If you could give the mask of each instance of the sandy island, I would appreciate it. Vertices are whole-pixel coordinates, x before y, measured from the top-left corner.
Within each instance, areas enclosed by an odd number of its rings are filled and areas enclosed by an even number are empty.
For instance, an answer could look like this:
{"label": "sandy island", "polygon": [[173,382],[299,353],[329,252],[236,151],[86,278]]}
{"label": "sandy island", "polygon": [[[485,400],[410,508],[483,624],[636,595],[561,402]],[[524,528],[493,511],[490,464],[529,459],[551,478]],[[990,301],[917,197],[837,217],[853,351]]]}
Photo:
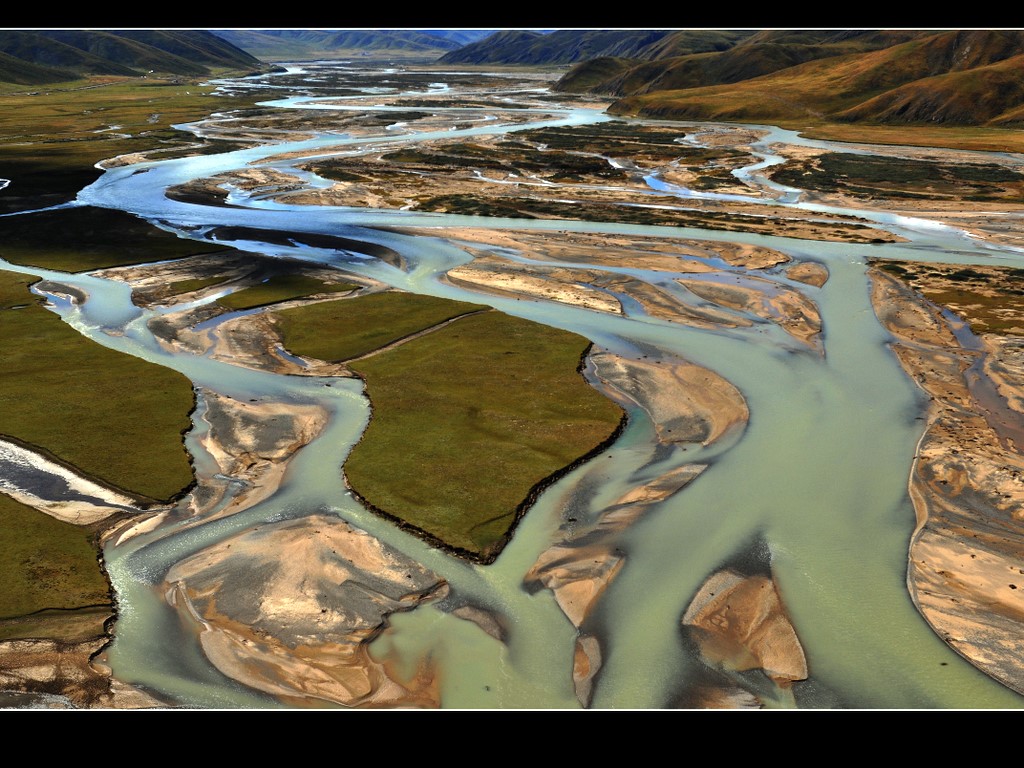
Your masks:
{"label": "sandy island", "polygon": [[1024,627],[1024,569],[1020,558],[1024,547],[1024,443],[1021,425],[1024,385],[1024,336],[983,334],[975,348],[967,348],[957,339],[950,318],[899,279],[875,269],[870,270],[873,303],[880,320],[895,338],[892,347],[905,371],[928,396],[927,425],[917,450],[908,486],[918,518],[909,551],[908,585],[913,600],[930,625],[956,651],[987,674],[1016,691],[1024,694],[1024,651],[1019,640]]}

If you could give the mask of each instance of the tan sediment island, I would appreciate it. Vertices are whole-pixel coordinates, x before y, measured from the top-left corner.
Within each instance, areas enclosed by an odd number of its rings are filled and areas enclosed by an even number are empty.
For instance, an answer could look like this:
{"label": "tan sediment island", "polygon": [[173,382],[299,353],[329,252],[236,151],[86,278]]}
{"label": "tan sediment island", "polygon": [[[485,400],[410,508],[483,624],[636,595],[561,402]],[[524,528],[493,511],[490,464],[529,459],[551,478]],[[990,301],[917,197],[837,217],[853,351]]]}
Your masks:
{"label": "tan sediment island", "polygon": [[[167,74],[153,67],[185,65],[150,52],[153,71],[60,82],[53,71],[21,70],[33,83],[2,86],[0,217],[0,349],[5,355],[0,453],[4,597],[0,612],[0,707],[101,708],[1015,708],[1024,706],[1024,529],[1024,262],[1016,246],[1024,180],[1013,136],[1014,107],[986,126],[948,126],[949,110],[936,125],[868,126],[855,88],[842,106],[820,79],[839,45],[845,84],[853,70],[906,78],[957,50],[966,69],[942,85],[1002,77],[1024,36],[854,31],[834,40],[819,32],[603,31],[619,42],[602,63],[528,68],[437,59],[427,32],[367,30],[343,61],[315,60],[231,74],[203,57],[231,55],[230,42],[191,34],[189,71]],[[608,105],[683,119],[673,88],[685,86],[693,104],[798,125],[782,97],[814,106],[804,122],[821,133],[921,146],[820,141],[776,125],[617,118]],[[497,34],[525,56],[572,36],[597,47],[606,37],[568,30]],[[755,68],[779,88],[752,97],[749,83],[690,83]],[[61,44],[127,45],[123,33],[61,32]],[[265,50],[289,37],[250,30],[233,39]],[[402,43],[401,61],[358,54]],[[139,31],[129,49],[174,38]]]}
{"label": "tan sediment island", "polygon": [[[1004,292],[1015,282],[1005,268],[975,267],[969,288],[957,279],[964,269],[956,265],[893,264],[886,261],[872,270],[873,299],[881,320],[895,337],[894,350],[906,371],[929,396],[926,430],[920,441],[909,485],[919,520],[910,545],[908,584],[916,605],[944,640],[970,661],[1015,690],[1024,692],[1024,656],[1018,642],[1024,604],[1020,554],[1024,541],[1024,436],[1021,401],[1024,373],[1019,360],[1024,330],[1003,322],[1002,308],[1016,300]],[[998,333],[982,333],[971,343],[954,335],[953,328],[968,324],[979,329],[998,327]],[[961,317],[945,316],[924,297],[941,296]],[[924,295],[906,286],[908,278]],[[975,297],[1001,300],[976,303]]]}

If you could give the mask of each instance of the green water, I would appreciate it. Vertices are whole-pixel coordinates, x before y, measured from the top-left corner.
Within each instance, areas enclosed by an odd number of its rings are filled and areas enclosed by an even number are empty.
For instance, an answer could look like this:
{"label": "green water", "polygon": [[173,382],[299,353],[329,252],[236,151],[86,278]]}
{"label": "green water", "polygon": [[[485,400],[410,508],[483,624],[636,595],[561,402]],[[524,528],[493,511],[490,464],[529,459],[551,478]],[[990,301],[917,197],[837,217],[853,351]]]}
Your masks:
{"label": "green water", "polygon": [[[334,414],[328,431],[297,454],[279,494],[235,516],[198,526],[171,523],[105,552],[121,611],[108,657],[115,674],[179,705],[207,707],[276,707],[274,700],[224,677],[204,660],[193,623],[168,606],[158,585],[171,564],[249,526],[328,509],[419,561],[449,582],[453,599],[491,613],[505,629],[503,641],[431,604],[390,618],[391,627],[371,645],[373,656],[390,659],[409,675],[428,657],[438,673],[444,708],[577,708],[571,675],[576,632],[546,589],[529,595],[522,577],[551,542],[569,509],[593,516],[643,479],[688,462],[708,462],[711,466],[684,491],[655,506],[616,540],[627,562],[600,602],[594,622],[605,656],[591,706],[602,708],[661,708],[674,705],[706,672],[683,638],[678,622],[687,605],[708,574],[755,551],[768,558],[808,660],[812,681],[784,692],[759,682],[766,706],[893,708],[1018,708],[1024,699],[979,672],[940,641],[914,608],[906,588],[907,550],[915,518],[906,490],[911,461],[922,427],[923,397],[897,365],[869,303],[865,256],[1022,265],[1020,254],[980,249],[956,232],[873,218],[908,235],[910,245],[841,245],[691,229],[512,220],[492,223],[506,227],[664,235],[761,244],[827,264],[832,276],[822,289],[799,285],[821,307],[825,356],[817,356],[772,327],[703,331],[643,316],[617,317],[552,303],[486,297],[439,283],[437,277],[469,256],[441,239],[359,229],[363,224],[489,225],[474,218],[255,204],[249,209],[205,209],[166,200],[162,187],[259,159],[271,150],[260,149],[154,164],[146,175],[113,170],[83,194],[83,200],[159,218],[172,228],[215,223],[337,233],[386,244],[408,257],[408,273],[371,260],[346,259],[344,267],[409,290],[490,304],[503,311],[580,333],[613,352],[635,356],[640,349],[679,356],[715,370],[741,390],[750,408],[750,422],[738,437],[707,448],[658,450],[652,424],[638,410],[615,446],[554,484],[522,521],[513,540],[492,566],[473,566],[451,558],[363,510],[345,494],[338,469],[366,422],[369,410],[354,381],[326,389],[317,381],[246,371],[203,358],[159,350],[123,289],[94,278],[45,273],[48,278],[81,286],[91,297],[84,307],[61,309],[75,327],[109,345],[176,368],[204,388],[234,396],[323,404]],[[245,241],[239,247],[330,263],[336,254]],[[643,279],[666,280],[666,274],[624,270]],[[125,336],[102,331],[128,322]],[[574,109],[571,120],[585,122],[588,112]],[[211,471],[200,457],[196,471]],[[195,433],[188,444],[200,454]]]}

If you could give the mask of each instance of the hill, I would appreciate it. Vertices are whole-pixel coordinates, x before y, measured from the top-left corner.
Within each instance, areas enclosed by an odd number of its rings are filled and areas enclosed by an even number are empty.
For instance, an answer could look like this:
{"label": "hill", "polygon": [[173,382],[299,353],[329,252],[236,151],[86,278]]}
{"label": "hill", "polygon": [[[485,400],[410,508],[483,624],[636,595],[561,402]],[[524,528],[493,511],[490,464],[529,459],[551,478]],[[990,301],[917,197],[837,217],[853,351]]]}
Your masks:
{"label": "hill", "polygon": [[681,30],[559,30],[546,34],[530,31],[505,30],[442,56],[438,62],[448,64],[483,64],[548,65],[569,64],[601,57],[630,58],[644,60],[667,56],[728,49],[752,33],[748,31]]}
{"label": "hill", "polygon": [[24,84],[34,84],[73,79],[88,75],[136,76],[153,72],[172,75],[193,76],[207,75],[218,69],[253,69],[262,65],[259,60],[212,34],[204,31],[189,31],[131,30],[121,31],[46,30],[0,30],[0,81]]}
{"label": "hill", "polygon": [[33,64],[6,53],[0,52],[0,82],[24,85],[36,85],[66,81],[76,78],[77,74],[72,70]]}
{"label": "hill", "polygon": [[920,32],[906,32],[887,35],[876,33],[859,33],[841,37],[837,34],[797,35],[772,31],[759,33],[738,43],[727,50],[661,58],[652,61],[618,60],[612,65],[603,59],[593,59],[579,64],[567,73],[554,87],[560,91],[585,91],[603,95],[626,96],[663,90],[676,90],[739,82],[775,72],[810,61],[887,47],[924,34]]}
{"label": "hill", "polygon": [[[997,125],[1018,122],[1024,99],[1024,32],[1008,30],[974,30],[921,33],[906,41],[873,50],[828,55],[828,48],[849,51],[851,36],[831,43],[811,42],[789,43],[759,42],[754,38],[713,59],[668,62],[669,66],[650,68],[640,64],[590,88],[604,88],[630,94],[612,104],[611,113],[678,119],[725,120],[832,120],[852,122],[977,125]],[[759,75],[759,69],[784,63],[786,55],[808,55],[816,58]],[[898,35],[875,33],[868,44],[880,44],[899,39]],[[577,82],[586,82],[586,72],[570,72]],[[767,46],[786,45],[769,57]]]}
{"label": "hill", "polygon": [[[414,55],[433,58],[479,38],[470,31],[365,30],[215,30],[216,35],[264,61],[307,60],[347,58],[374,52],[402,55]],[[487,31],[480,31],[478,35],[484,35]]]}

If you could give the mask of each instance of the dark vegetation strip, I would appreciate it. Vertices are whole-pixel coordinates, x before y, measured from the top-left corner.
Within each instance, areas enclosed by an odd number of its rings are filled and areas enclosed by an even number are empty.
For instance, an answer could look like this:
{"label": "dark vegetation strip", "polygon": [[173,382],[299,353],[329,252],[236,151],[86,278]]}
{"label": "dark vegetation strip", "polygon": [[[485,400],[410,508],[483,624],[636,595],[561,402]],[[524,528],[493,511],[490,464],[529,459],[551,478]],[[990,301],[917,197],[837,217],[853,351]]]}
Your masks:
{"label": "dark vegetation strip", "polygon": [[225,275],[213,275],[213,276],[193,278],[172,282],[166,286],[166,294],[169,296],[177,296],[197,291],[223,282],[227,279]]}
{"label": "dark vegetation strip", "polygon": [[22,616],[17,616],[7,619],[0,618],[0,641],[15,639],[45,639],[68,643],[78,643],[109,635],[109,628],[115,616],[116,606],[109,604],[103,605],[78,607],[73,609],[45,609]]}
{"label": "dark vegetation strip", "polygon": [[[781,234],[786,236],[787,223],[781,219],[730,213],[698,212],[621,205],[613,203],[567,202],[551,201],[522,197],[484,198],[471,194],[451,194],[431,197],[416,202],[415,210],[504,218],[554,218],[651,225],[704,228],[713,230]],[[808,222],[794,221],[794,225],[802,225],[815,228],[816,232],[807,231],[800,236],[806,239],[830,239],[834,237],[852,242],[884,242],[893,238],[887,233],[862,224],[850,222]]]}
{"label": "dark vegetation strip", "polygon": [[[1014,192],[1018,198],[1024,181],[1024,174],[999,164],[958,164],[877,156],[865,156],[846,153],[823,153],[812,162],[787,162],[769,175],[774,181],[805,189],[833,192],[838,191],[861,195],[883,195],[887,197],[919,197],[927,199],[941,199],[947,197],[970,197],[986,194]],[[1009,191],[1002,185],[1014,185]]]}
{"label": "dark vegetation strip", "polygon": [[398,252],[388,247],[374,243],[338,236],[314,233],[292,232],[277,230],[266,230],[250,227],[230,226],[232,227],[218,227],[207,235],[221,242],[229,242],[233,240],[248,240],[255,239],[265,243],[287,246],[309,247],[353,252],[372,256],[401,269],[405,267],[404,260]]}
{"label": "dark vegetation strip", "polygon": [[0,380],[0,432],[40,449],[101,482],[149,500],[171,500],[192,484],[192,468],[181,437],[191,426],[189,415],[194,406],[194,392],[188,379],[177,372],[107,348],[82,336],[49,311],[26,288],[35,278],[0,271],[0,351],[4,360],[4,372]]}
{"label": "dark vegetation strip", "polygon": [[241,290],[218,299],[218,303],[228,308],[238,310],[252,308],[322,293],[348,292],[359,287],[351,283],[329,283],[314,277],[298,274],[283,274],[272,277],[260,284]]}
{"label": "dark vegetation strip", "polygon": [[12,263],[68,272],[81,272],[107,267],[129,265],[174,259],[196,254],[227,251],[226,247],[179,238],[125,212],[86,206],[12,216],[0,217],[0,256]]}
{"label": "dark vegetation strip", "polygon": [[349,360],[454,317],[486,309],[483,305],[409,293],[385,292],[339,301],[333,301],[274,312],[285,348],[293,354],[331,361]]}
{"label": "dark vegetation strip", "polygon": [[508,540],[517,521],[546,484],[609,443],[622,427],[622,410],[587,384],[578,371],[591,343],[581,336],[496,312],[487,312],[471,316],[381,354],[350,364],[365,380],[374,413],[368,428],[344,466],[350,486],[366,504],[463,556],[483,562],[491,562]]}

